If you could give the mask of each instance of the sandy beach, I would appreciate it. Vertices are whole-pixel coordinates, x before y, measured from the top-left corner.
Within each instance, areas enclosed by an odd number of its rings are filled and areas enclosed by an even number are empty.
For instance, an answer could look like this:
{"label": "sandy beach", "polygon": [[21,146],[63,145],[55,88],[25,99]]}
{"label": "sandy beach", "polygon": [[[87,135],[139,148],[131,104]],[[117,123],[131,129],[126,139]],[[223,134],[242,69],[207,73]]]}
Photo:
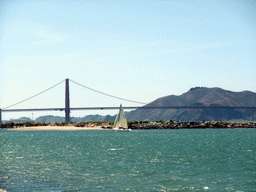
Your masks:
{"label": "sandy beach", "polygon": [[67,126],[36,126],[32,127],[21,127],[9,129],[12,130],[103,130],[100,126],[90,127],[83,127]]}

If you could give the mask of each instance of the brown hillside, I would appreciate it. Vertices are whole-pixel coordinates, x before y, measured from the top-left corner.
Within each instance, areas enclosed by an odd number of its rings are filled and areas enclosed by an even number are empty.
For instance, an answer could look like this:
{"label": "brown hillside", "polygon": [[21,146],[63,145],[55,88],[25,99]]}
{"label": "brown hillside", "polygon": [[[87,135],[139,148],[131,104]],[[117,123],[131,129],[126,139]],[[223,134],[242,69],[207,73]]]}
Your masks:
{"label": "brown hillside", "polygon": [[[248,91],[238,92],[234,92],[226,90],[219,88],[215,88],[195,87],[197,88],[192,88],[187,92],[179,96],[172,95],[160,98],[144,106],[256,106],[256,93]],[[218,109],[214,108],[212,109],[138,109],[129,113],[127,116],[128,120],[144,120],[146,119],[152,121],[159,120],[161,119],[166,121],[168,120],[191,121],[202,120],[206,120],[210,121],[213,120],[217,121],[222,120],[255,120],[255,110],[237,109]]]}

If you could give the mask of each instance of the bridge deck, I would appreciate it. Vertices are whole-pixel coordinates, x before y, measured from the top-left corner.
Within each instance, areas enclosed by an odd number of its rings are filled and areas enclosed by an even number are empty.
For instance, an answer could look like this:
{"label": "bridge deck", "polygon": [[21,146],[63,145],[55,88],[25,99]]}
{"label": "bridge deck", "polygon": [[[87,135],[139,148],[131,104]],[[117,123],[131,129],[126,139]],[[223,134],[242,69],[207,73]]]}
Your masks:
{"label": "bridge deck", "polygon": [[[256,105],[255,107],[247,106],[232,107],[226,106],[217,106],[213,107],[201,106],[144,106],[142,107],[122,107],[125,109],[199,109],[206,108],[211,109],[215,108],[226,109],[256,109]],[[66,109],[64,108],[36,108],[34,109],[12,109],[0,110],[3,112],[13,112],[30,111],[63,111]],[[80,108],[70,108],[70,110],[116,110],[120,108],[118,107],[84,107]]]}

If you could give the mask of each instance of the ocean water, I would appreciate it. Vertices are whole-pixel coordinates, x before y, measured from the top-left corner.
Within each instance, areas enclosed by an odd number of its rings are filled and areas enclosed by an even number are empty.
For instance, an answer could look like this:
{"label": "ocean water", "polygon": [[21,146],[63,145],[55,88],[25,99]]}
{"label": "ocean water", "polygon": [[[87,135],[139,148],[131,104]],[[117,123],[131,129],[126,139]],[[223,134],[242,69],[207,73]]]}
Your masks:
{"label": "ocean water", "polygon": [[191,130],[185,129],[183,130],[141,130],[129,132],[116,132],[108,130],[92,131],[24,131],[0,130],[0,188],[9,191],[88,191],[238,191],[256,191],[256,129],[201,129]]}

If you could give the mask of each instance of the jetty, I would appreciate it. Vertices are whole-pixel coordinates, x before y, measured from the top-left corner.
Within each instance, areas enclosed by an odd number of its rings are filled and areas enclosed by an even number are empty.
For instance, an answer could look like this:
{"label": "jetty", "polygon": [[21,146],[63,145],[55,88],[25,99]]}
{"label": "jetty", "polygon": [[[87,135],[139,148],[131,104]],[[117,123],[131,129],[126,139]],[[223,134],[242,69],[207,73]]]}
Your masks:
{"label": "jetty", "polygon": [[[224,121],[212,122],[199,121],[191,122],[176,122],[170,121],[166,122],[159,120],[161,121],[151,122],[139,121],[128,122],[128,128],[131,129],[138,129],[136,130],[149,129],[213,129],[234,128],[256,128],[256,122],[222,122]],[[52,123],[39,123],[41,122],[36,123],[32,122],[18,123],[8,122],[10,123],[1,123],[0,126],[1,129],[10,128],[15,128],[38,127],[42,127],[46,126],[55,127],[70,127],[88,128],[99,127],[102,129],[112,129],[113,127],[113,122],[86,122],[76,123],[72,122]]]}

